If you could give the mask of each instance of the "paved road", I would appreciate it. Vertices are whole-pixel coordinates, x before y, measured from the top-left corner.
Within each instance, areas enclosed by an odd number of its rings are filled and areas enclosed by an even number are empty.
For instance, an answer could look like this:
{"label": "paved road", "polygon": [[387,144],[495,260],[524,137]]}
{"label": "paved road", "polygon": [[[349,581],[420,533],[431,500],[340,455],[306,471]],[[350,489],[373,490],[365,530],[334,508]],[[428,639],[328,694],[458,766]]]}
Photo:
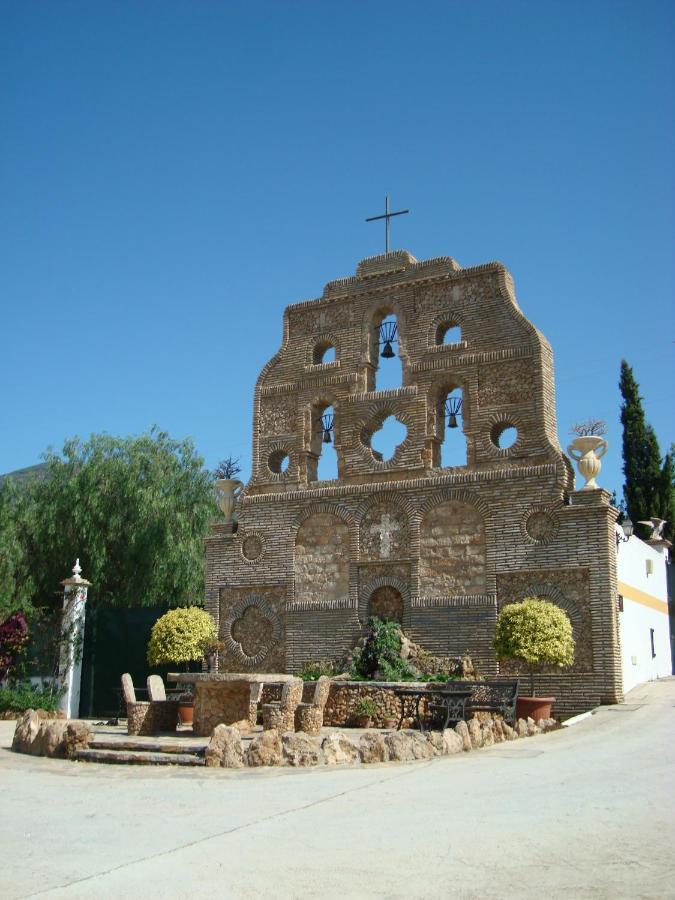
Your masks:
{"label": "paved road", "polygon": [[206,896],[241,898],[472,898],[675,898],[675,678],[637,688],[624,706],[605,708],[569,729],[468,754],[421,763],[338,769],[244,771],[127,768],[28,758],[6,750],[11,729],[5,725],[0,734],[0,897],[5,898],[187,898]]}

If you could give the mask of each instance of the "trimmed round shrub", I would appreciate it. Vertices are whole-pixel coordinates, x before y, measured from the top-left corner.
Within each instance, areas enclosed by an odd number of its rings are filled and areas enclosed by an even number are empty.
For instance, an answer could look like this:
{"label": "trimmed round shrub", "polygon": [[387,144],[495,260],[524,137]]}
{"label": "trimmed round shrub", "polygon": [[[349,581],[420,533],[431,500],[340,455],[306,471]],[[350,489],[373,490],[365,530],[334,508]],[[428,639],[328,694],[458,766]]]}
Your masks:
{"label": "trimmed round shrub", "polygon": [[493,647],[498,660],[515,660],[524,664],[530,672],[530,682],[532,693],[534,693],[533,673],[542,666],[551,665],[562,667],[571,665],[574,660],[574,645],[571,622],[564,611],[550,602],[534,597],[528,597],[519,602],[508,604],[502,608],[497,618]]}
{"label": "trimmed round shrub", "polygon": [[155,666],[201,660],[204,655],[204,648],[207,642],[216,638],[216,628],[212,617],[200,607],[173,608],[157,620],[152,629],[147,654],[148,664]]}

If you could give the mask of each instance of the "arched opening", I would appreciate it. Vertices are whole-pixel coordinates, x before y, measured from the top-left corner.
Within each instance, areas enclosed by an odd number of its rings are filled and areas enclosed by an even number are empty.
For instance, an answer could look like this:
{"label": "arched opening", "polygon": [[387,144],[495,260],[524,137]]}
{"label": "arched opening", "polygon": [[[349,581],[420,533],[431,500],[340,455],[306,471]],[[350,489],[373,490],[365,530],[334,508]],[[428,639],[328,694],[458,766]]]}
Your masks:
{"label": "arched opening", "polygon": [[460,343],[462,339],[460,326],[452,322],[443,322],[438,325],[436,332],[436,345],[447,345]]}
{"label": "arched opening", "polygon": [[332,405],[326,406],[319,405],[312,408],[312,429],[307,469],[308,481],[321,481],[337,479],[339,475],[337,452],[335,448],[335,413]]}
{"label": "arched opening", "polygon": [[442,395],[437,411],[437,437],[440,443],[437,453],[435,464],[441,467],[455,467],[467,465],[467,443],[463,428],[464,409],[463,392],[461,388],[455,388]]}
{"label": "arched opening", "polygon": [[336,359],[336,353],[335,346],[330,341],[326,340],[320,342],[314,347],[312,359],[313,364],[324,364],[334,362]]}
{"label": "arched opening", "polygon": [[508,422],[501,422],[494,425],[490,435],[492,443],[498,448],[503,450],[511,448],[516,442],[518,438],[518,431],[516,427]]}
{"label": "arched opening", "polygon": [[397,317],[390,311],[382,311],[375,317],[374,324],[371,360],[374,367],[373,383],[369,390],[381,391],[400,388],[403,384],[403,370],[400,355],[400,343]]}
{"label": "arched opening", "polygon": [[368,618],[375,617],[385,621],[395,621],[402,624],[404,607],[402,595],[399,590],[387,584],[376,589],[372,594],[369,601],[368,610]]}

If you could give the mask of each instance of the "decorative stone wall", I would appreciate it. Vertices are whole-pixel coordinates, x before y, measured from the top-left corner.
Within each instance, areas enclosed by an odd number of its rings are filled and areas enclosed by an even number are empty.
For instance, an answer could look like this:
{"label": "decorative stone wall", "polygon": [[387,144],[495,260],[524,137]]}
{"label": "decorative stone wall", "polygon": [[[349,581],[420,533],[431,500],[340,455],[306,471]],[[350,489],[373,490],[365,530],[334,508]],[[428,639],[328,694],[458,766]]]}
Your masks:
{"label": "decorative stone wall", "polygon": [[448,502],[432,508],[422,519],[420,545],[420,591],[423,596],[437,597],[484,593],[486,588],[486,554],[484,524],[480,511],[466,503]]}
{"label": "decorative stone wall", "polygon": [[[551,347],[518,307],[510,274],[499,262],[463,269],[449,256],[419,262],[403,250],[361,261],[354,276],[327,283],[320,298],[293,304],[285,310],[282,346],[261,371],[255,390],[252,476],[238,501],[238,531],[216,524],[207,540],[207,605],[228,648],[219,661],[224,670],[298,671],[307,661],[341,659],[361,635],[373,592],[387,586],[402,595],[404,629],[430,651],[442,655],[469,653],[484,676],[499,673],[491,647],[497,608],[536,585],[558,589],[553,601],[575,605],[578,659],[571,673],[543,673],[536,686],[556,695],[567,714],[622,697],[616,604],[615,512],[606,491],[575,491],[571,465],[558,445]],[[374,391],[379,363],[377,325],[388,313],[397,316],[402,383],[396,390]],[[463,404],[457,432],[467,443],[467,465],[442,468],[441,442],[447,437],[443,408],[447,392],[461,388]],[[320,448],[315,424],[329,405],[334,411],[333,445],[338,456],[339,479],[315,481]],[[369,437],[387,415],[393,415],[407,426],[407,436],[390,461],[378,458],[369,446]],[[518,437],[511,447],[500,446],[503,429],[515,426]],[[454,343],[442,344],[444,328],[457,325],[462,333]],[[240,604],[254,597],[266,603],[247,613]],[[335,347],[335,362],[320,363],[327,345]]]}

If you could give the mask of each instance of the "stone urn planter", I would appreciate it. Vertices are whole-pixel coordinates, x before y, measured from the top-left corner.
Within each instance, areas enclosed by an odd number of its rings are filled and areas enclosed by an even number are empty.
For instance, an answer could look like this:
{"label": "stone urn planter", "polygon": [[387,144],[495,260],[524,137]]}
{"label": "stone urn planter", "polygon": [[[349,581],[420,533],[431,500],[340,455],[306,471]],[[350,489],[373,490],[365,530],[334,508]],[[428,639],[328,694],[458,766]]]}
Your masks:
{"label": "stone urn planter", "polygon": [[576,437],[568,447],[568,453],[577,463],[578,469],[585,481],[582,490],[593,490],[598,488],[596,478],[601,469],[600,458],[607,452],[608,444],[604,438],[596,435]]}
{"label": "stone urn planter", "polygon": [[233,522],[233,515],[237,499],[243,487],[243,483],[237,479],[217,479],[215,483],[217,499],[218,504],[227,524]]}
{"label": "stone urn planter", "polygon": [[556,697],[534,697],[518,696],[516,703],[516,719],[524,718],[522,719],[532,718],[536,723],[541,719],[550,719],[552,707],[555,702]]}
{"label": "stone urn planter", "polygon": [[371,727],[372,722],[372,718],[367,715],[356,715],[353,717],[354,727],[359,728],[366,729]]}

